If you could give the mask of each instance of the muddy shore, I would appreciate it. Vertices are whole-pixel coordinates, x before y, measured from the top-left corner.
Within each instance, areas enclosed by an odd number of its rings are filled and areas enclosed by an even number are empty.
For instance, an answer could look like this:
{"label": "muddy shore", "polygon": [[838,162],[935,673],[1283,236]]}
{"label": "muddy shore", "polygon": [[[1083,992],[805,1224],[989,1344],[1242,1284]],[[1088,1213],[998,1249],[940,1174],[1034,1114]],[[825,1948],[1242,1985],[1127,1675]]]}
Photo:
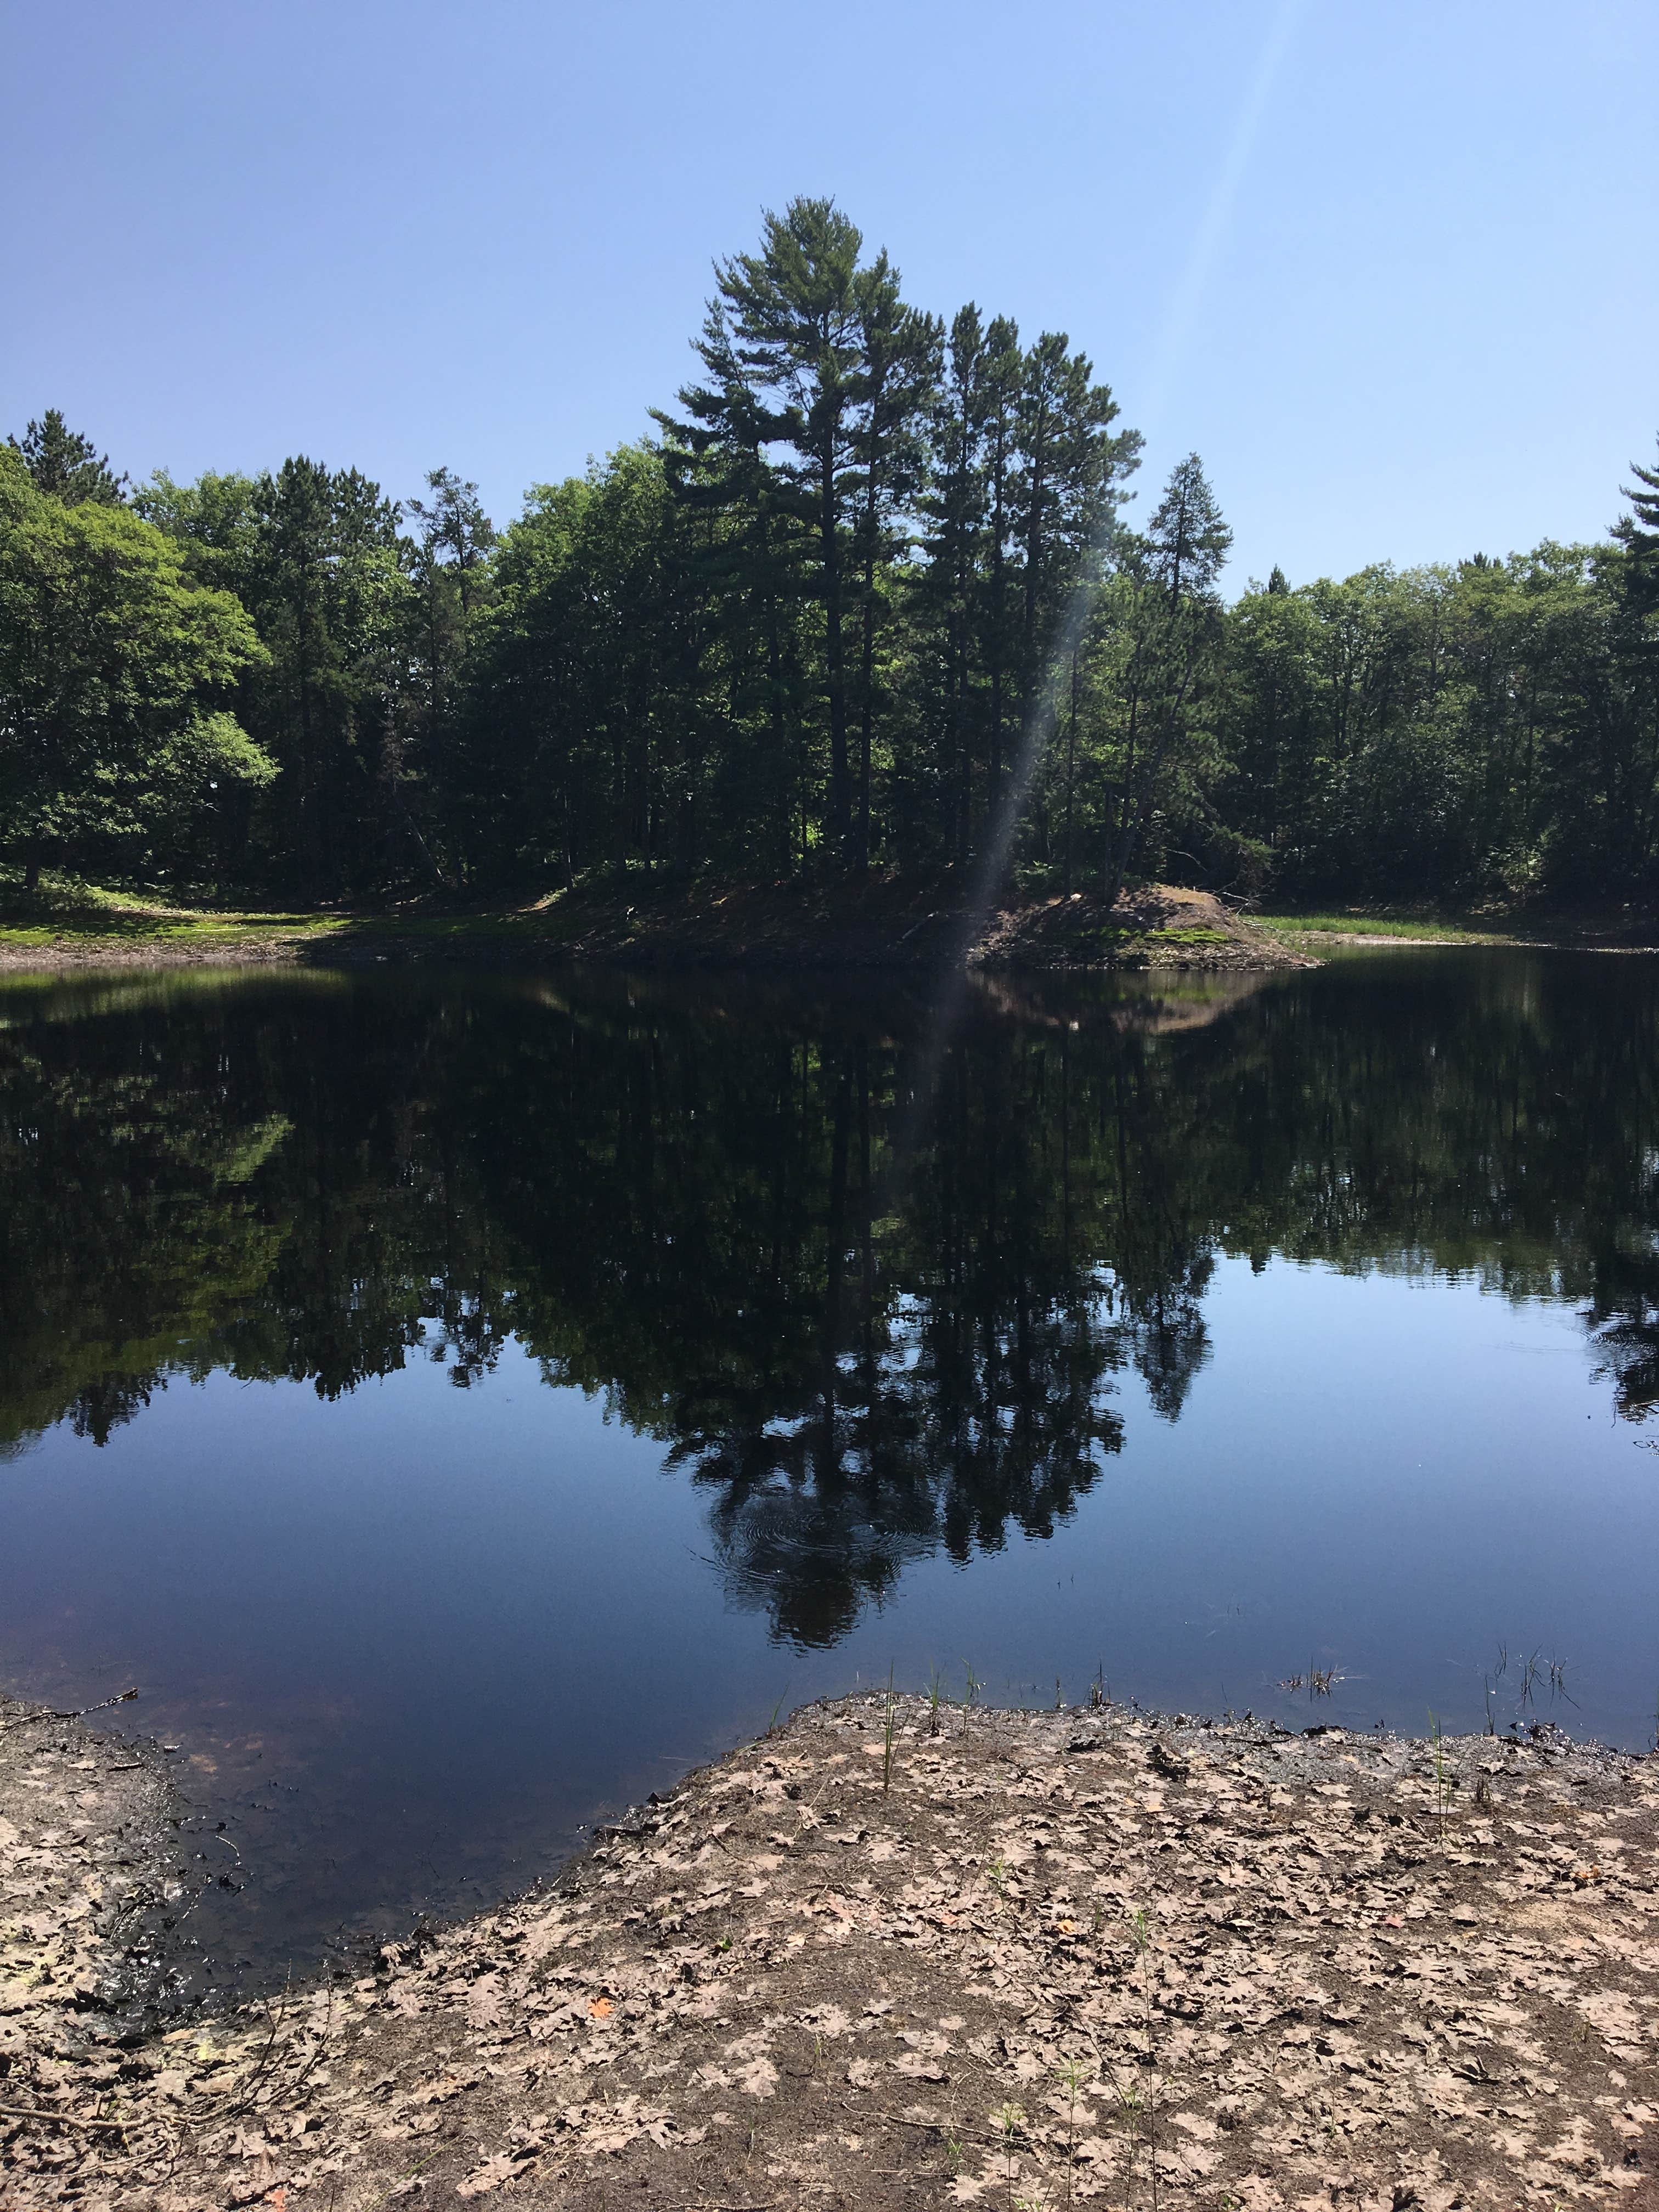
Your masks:
{"label": "muddy shore", "polygon": [[1116,1707],[1016,1714],[865,1696],[811,1708],[617,1823],[554,1882],[495,1911],[386,1948],[360,1977],[143,2033],[129,2003],[145,1921],[176,1883],[167,1776],[158,1752],[15,1705],[0,1712],[0,2203],[171,2212],[264,2204],[355,2212],[393,2203],[654,2208],[1152,2205],[1269,2208],[1653,2204],[1659,2165],[1659,1763],[1538,1735],[1425,1741],[1151,1717]]}

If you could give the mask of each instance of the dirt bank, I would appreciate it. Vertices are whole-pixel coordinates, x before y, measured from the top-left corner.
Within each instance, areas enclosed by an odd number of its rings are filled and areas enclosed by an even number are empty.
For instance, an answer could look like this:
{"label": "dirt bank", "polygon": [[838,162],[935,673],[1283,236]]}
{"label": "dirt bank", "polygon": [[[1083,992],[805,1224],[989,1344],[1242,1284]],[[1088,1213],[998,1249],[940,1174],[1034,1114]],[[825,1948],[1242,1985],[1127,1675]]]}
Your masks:
{"label": "dirt bank", "polygon": [[96,966],[194,967],[281,963],[324,966],[451,963],[529,969],[579,962],[642,969],[743,969],[776,972],[860,969],[910,971],[959,964],[1012,969],[1186,969],[1263,970],[1314,964],[1307,955],[1230,911],[1210,894],[1159,886],[1127,896],[1109,910],[1094,896],[1006,899],[987,916],[967,913],[962,887],[951,877],[927,879],[874,876],[854,881],[615,892],[588,889],[522,908],[461,913],[435,909],[256,922],[133,908],[118,931],[106,906],[25,927],[0,928],[0,970],[70,970]]}
{"label": "dirt bank", "polygon": [[5,1773],[7,1941],[40,1946],[22,2037],[8,2042],[0,2134],[8,2204],[173,2208],[301,2205],[358,2212],[392,2203],[711,2208],[1138,2205],[1158,2202],[1224,2208],[1651,2205],[1659,2154],[1656,1765],[1541,1738],[1420,1742],[1151,1720],[1118,1709],[1004,1715],[866,1697],[809,1710],[626,1820],[549,1890],[383,1954],[376,1972],[115,2051],[97,2038],[60,1929],[83,1895],[102,1913],[118,1881],[94,1824],[118,1806],[103,1778],[135,1754],[71,1737],[58,1765]]}
{"label": "dirt bank", "polygon": [[588,914],[574,900],[566,909],[568,949],[575,957],[647,966],[741,964],[757,967],[933,967],[960,962],[987,968],[1277,968],[1310,963],[1206,893],[1159,885],[1126,896],[1108,909],[1096,896],[1006,898],[983,916],[967,911],[960,886],[949,878],[927,882],[894,877],[818,886],[738,887],[691,902],[672,896],[623,908],[606,901]]}

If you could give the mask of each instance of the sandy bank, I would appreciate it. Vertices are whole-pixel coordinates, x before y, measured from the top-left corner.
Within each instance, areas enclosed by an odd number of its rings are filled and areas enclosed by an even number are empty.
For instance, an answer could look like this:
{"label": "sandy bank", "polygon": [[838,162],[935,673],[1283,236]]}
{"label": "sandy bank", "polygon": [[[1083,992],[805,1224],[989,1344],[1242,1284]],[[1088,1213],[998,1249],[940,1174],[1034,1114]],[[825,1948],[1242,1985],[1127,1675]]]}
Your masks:
{"label": "sandy bank", "polygon": [[[714,2208],[1135,2205],[1169,2204],[1458,2208],[1650,2201],[1659,2157],[1659,1902],[1654,1887],[1659,1766],[1555,1738],[1419,1741],[1151,1721],[1117,1708],[1027,1715],[945,1709],[867,1697],[811,1709],[622,1822],[549,1889],[382,1955],[376,1973],[114,2048],[57,1932],[66,1912],[103,1914],[122,1876],[93,1840],[109,1769],[136,1756],[112,1741],[33,1772],[7,1769],[1,1866],[12,1995],[0,2133],[8,2203],[185,2208],[276,2204],[358,2212],[392,2203]],[[18,2008],[19,1928],[40,1964]]]}

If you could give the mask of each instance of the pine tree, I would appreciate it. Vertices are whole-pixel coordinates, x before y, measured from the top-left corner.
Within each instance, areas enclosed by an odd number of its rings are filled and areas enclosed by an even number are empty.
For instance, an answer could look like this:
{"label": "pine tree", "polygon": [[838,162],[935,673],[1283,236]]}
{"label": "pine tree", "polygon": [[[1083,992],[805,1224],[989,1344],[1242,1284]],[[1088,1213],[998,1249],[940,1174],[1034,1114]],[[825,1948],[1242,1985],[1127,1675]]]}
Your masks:
{"label": "pine tree", "polygon": [[936,386],[928,433],[933,466],[921,500],[925,562],[916,582],[914,605],[932,633],[933,649],[925,660],[924,706],[933,709],[935,770],[945,850],[959,864],[966,862],[971,845],[974,779],[974,678],[978,583],[986,522],[987,336],[977,307],[970,302],[953,318],[941,379]]}
{"label": "pine tree", "polygon": [[989,683],[989,722],[986,789],[986,817],[994,815],[1000,797],[1006,684],[1011,645],[1007,580],[1009,538],[1014,526],[1013,477],[1016,463],[1018,409],[1025,371],[1015,321],[999,316],[987,331],[985,376],[988,559],[982,628]]}
{"label": "pine tree", "polygon": [[1626,550],[1629,579],[1633,587],[1632,605],[1638,611],[1659,601],[1659,466],[1648,467],[1634,461],[1631,464],[1635,486],[1621,486],[1621,493],[1631,503],[1631,513],[1620,517],[1612,526],[1612,535]]}
{"label": "pine tree", "polygon": [[107,455],[99,454],[90,438],[69,430],[61,410],[49,409],[41,420],[29,422],[23,439],[10,438],[8,442],[21,459],[38,489],[70,507],[88,502],[108,505],[123,503],[129,480],[112,472]]}
{"label": "pine tree", "polygon": [[1115,589],[1121,611],[1121,731],[1104,873],[1108,903],[1114,900],[1172,788],[1192,779],[1194,757],[1200,749],[1200,705],[1217,666],[1222,643],[1222,611],[1215,586],[1232,538],[1195,453],[1175,468],[1144,539],[1124,542]]}
{"label": "pine tree", "polygon": [[857,279],[861,349],[858,394],[863,423],[859,451],[861,477],[857,526],[861,574],[860,714],[857,818],[853,854],[854,866],[867,867],[872,854],[872,765],[877,690],[874,661],[877,629],[884,599],[877,575],[897,549],[893,531],[919,487],[927,465],[921,435],[926,411],[939,380],[943,334],[939,320],[903,305],[898,276],[884,252]]}
{"label": "pine tree", "polygon": [[[1119,411],[1108,386],[1095,384],[1089,358],[1072,352],[1066,333],[1044,332],[1027,355],[1017,425],[1021,463],[1017,473],[1018,533],[1024,568],[1020,653],[1020,709],[1024,762],[1041,760],[1054,698],[1052,660],[1066,623],[1081,621],[1079,587],[1101,575],[1125,477],[1138,465],[1139,434],[1107,434]],[[1074,781],[1073,716],[1068,715],[1066,787],[1068,820]],[[1042,850],[1048,850],[1048,817],[1039,781],[1036,824]]]}
{"label": "pine tree", "polygon": [[410,583],[400,567],[397,506],[362,474],[295,457],[254,488],[255,543],[245,592],[272,663],[257,684],[250,724],[283,770],[272,808],[282,862],[309,897],[333,896],[385,861],[366,849],[381,791],[386,720]]}
{"label": "pine tree", "polygon": [[684,418],[653,410],[663,437],[662,459],[687,554],[689,589],[705,611],[711,684],[720,701],[714,713],[724,736],[718,775],[744,794],[739,820],[730,823],[731,849],[770,872],[805,862],[812,781],[808,676],[801,648],[802,610],[810,591],[807,551],[812,532],[792,488],[769,461],[773,417],[740,359],[725,301],[711,301],[696,347],[711,381],[679,392]]}
{"label": "pine tree", "polygon": [[1659,555],[1659,467],[1650,468],[1632,461],[1631,469],[1637,480],[1637,487],[1621,487],[1622,495],[1631,502],[1632,513],[1628,516],[1621,516],[1612,526],[1613,537],[1643,556]]}
{"label": "pine tree", "polygon": [[407,511],[422,526],[420,543],[428,562],[435,568],[447,569],[453,581],[459,616],[460,647],[465,651],[481,576],[497,536],[477,497],[477,483],[459,479],[447,467],[428,471],[426,483],[432,496],[429,501],[410,500]]}
{"label": "pine tree", "polygon": [[1148,527],[1147,537],[1152,551],[1152,568],[1174,606],[1188,599],[1202,599],[1212,592],[1232,543],[1232,532],[1224,520],[1197,454],[1190,453],[1172,472],[1161,502]]}
{"label": "pine tree", "polygon": [[[844,639],[848,539],[857,484],[859,383],[862,350],[858,275],[862,234],[830,200],[797,198],[783,212],[764,216],[762,250],[715,264],[718,295],[731,316],[732,362],[743,378],[732,400],[743,413],[759,404],[761,441],[786,447],[792,458],[775,466],[792,494],[795,514],[811,532],[824,626],[824,691],[829,722],[829,834],[838,857],[849,853],[853,819]],[[706,422],[720,416],[723,394],[716,389],[681,394],[682,404]],[[702,352],[706,366],[718,374],[725,364],[721,355]]]}

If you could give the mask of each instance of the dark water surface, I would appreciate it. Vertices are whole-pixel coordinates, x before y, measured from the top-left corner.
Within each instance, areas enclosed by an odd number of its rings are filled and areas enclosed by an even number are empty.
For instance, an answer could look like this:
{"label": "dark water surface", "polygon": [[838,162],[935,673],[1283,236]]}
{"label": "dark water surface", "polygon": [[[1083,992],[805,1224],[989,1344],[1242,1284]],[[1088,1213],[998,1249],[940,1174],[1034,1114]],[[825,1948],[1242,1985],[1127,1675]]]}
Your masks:
{"label": "dark water surface", "polygon": [[75,1706],[140,1685],[122,1720],[173,1744],[205,1850],[242,1854],[245,1886],[212,1893],[193,1927],[219,1965],[307,1963],[342,1935],[494,1896],[549,1869],[578,1830],[812,1695],[878,1679],[1018,1699],[1085,1697],[1091,1677],[1154,1705],[1423,1729],[1548,1719],[1632,1747],[1652,1735],[1659,1659],[1659,963],[1614,957],[1391,952],[1295,975],[1113,988],[1042,981],[973,985],[942,1012],[921,988],[276,975],[9,983],[0,998],[0,1680]]}

